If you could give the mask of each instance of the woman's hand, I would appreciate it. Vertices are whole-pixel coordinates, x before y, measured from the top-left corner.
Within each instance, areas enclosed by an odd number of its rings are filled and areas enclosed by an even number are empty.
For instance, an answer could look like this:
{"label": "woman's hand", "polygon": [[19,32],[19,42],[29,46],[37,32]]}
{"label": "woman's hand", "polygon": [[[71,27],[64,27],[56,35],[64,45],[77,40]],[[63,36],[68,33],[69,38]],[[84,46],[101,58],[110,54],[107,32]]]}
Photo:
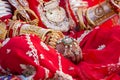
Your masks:
{"label": "woman's hand", "polygon": [[56,47],[56,48],[60,54],[61,52],[63,55],[64,56],[72,61],[72,62],[77,63],[82,59],[82,52],[80,47],[79,46],[79,45],[75,39],[68,37],[64,37],[64,38],[58,41]]}

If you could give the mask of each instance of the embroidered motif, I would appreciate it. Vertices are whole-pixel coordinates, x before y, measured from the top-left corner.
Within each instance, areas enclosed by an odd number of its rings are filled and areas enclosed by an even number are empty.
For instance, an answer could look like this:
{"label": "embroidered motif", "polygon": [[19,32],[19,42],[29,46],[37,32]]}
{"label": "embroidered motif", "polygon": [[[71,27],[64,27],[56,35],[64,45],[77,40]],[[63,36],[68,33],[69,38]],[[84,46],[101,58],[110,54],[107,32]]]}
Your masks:
{"label": "embroidered motif", "polygon": [[11,49],[7,49],[7,52],[5,53],[9,54],[11,51]]}
{"label": "embroidered motif", "polygon": [[32,55],[31,51],[29,51],[25,53],[30,57],[32,57],[33,53]]}
{"label": "embroidered motif", "polygon": [[103,44],[103,45],[98,46],[97,50],[101,50],[105,48],[107,46]]}
{"label": "embroidered motif", "polygon": [[40,45],[46,50],[49,51],[50,50],[45,43],[41,42],[40,41]]}
{"label": "embroidered motif", "polygon": [[[120,70],[120,63],[118,59],[118,63],[114,63],[105,65],[101,65],[100,67],[96,67],[97,69],[106,68],[107,68],[108,72],[108,74],[112,74],[110,73],[116,72]],[[120,57],[119,58],[120,60]]]}
{"label": "embroidered motif", "polygon": [[27,44],[30,46],[28,47],[32,50],[28,50],[28,52],[26,52],[26,56],[27,54],[29,57],[33,57],[34,58],[34,62],[38,65],[39,65],[39,61],[36,48],[34,46],[30,38],[29,34],[27,34],[26,36]]}
{"label": "embroidered motif", "polygon": [[110,74],[118,70],[118,66],[117,68],[118,65],[120,68],[120,65],[116,64],[109,64],[107,65],[108,67],[108,74]]}
{"label": "embroidered motif", "polygon": [[42,59],[46,59],[45,58],[43,54],[40,54],[40,58]]}

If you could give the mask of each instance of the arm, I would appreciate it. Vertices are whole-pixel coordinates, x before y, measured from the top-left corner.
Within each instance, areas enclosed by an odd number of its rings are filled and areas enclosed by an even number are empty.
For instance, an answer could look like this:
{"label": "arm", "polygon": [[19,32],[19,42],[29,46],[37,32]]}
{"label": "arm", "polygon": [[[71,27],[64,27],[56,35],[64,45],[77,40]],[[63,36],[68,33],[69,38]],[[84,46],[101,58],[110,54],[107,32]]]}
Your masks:
{"label": "arm", "polygon": [[92,7],[86,8],[87,9],[80,8],[77,10],[77,14],[79,19],[80,28],[83,29],[89,29],[94,27],[100,25],[113,17],[119,13],[120,9],[120,1],[116,0],[109,0],[105,1],[99,4]]}

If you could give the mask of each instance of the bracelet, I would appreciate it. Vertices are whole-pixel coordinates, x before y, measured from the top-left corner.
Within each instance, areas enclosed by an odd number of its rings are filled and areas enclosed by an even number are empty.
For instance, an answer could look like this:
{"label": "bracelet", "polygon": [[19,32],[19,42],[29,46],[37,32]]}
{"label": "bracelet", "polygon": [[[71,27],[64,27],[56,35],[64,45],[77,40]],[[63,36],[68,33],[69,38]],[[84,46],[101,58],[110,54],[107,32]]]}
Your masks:
{"label": "bracelet", "polygon": [[77,11],[77,13],[79,20],[80,29],[83,29],[81,30],[86,29],[87,29],[87,25],[86,27],[85,22],[83,14],[83,9],[79,8]]}
{"label": "bracelet", "polygon": [[58,40],[63,38],[64,36],[62,32],[58,31],[51,30],[51,32],[48,32],[45,36],[45,40],[43,42],[47,44],[48,45],[49,45],[54,48],[56,48],[56,45]]}
{"label": "bracelet", "polygon": [[88,8],[87,13],[86,11],[86,16],[87,20],[89,23],[88,24],[92,27],[98,26],[99,25],[110,19],[112,17],[116,15],[116,13],[112,8],[110,4],[106,1],[102,2],[101,4]]}
{"label": "bracelet", "polygon": [[[37,16],[31,9],[27,8],[22,8],[15,10],[13,17],[13,20],[21,20],[26,22],[32,25],[38,25],[39,19]],[[31,19],[29,15],[29,14],[33,15],[31,16],[35,18],[33,19]]]}
{"label": "bracelet", "polygon": [[6,38],[7,34],[6,24],[2,22],[0,22],[0,39],[3,40]]}

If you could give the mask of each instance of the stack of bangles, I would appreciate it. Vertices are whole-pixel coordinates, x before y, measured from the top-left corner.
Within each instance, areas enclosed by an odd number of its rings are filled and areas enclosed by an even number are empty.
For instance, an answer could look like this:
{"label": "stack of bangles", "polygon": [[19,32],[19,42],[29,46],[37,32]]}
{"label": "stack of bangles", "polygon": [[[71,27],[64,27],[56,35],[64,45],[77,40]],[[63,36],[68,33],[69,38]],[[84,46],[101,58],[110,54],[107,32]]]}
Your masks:
{"label": "stack of bangles", "polygon": [[52,47],[55,48],[56,44],[58,40],[64,37],[63,33],[62,32],[49,29],[45,29],[37,26],[28,24],[24,22],[19,21],[15,21],[11,20],[8,24],[9,24],[8,31],[6,28],[0,29],[2,33],[3,32],[4,35],[1,35],[2,39],[5,39],[7,34],[7,37],[12,37],[20,35],[29,34],[33,34],[38,36],[38,38],[39,36],[41,40]]}
{"label": "stack of bangles", "polygon": [[99,4],[95,6],[83,9],[84,8],[80,8],[77,10],[77,14],[79,19],[80,27],[82,29],[92,29],[92,28],[101,24],[108,20],[112,17],[113,17],[119,13],[120,9],[120,1],[118,0],[107,0],[109,1],[105,0],[107,1],[102,2]]}
{"label": "stack of bangles", "polygon": [[0,22],[0,39],[3,40],[6,38],[7,31],[6,26],[7,25],[3,22]]}
{"label": "stack of bangles", "polygon": [[15,0],[11,1],[13,0],[8,0],[11,5],[16,9],[12,18],[14,20],[21,20],[33,25],[38,25],[39,19],[37,15],[36,16],[35,12],[30,9],[29,6],[28,2],[25,0],[21,1],[17,0],[13,1]]}

